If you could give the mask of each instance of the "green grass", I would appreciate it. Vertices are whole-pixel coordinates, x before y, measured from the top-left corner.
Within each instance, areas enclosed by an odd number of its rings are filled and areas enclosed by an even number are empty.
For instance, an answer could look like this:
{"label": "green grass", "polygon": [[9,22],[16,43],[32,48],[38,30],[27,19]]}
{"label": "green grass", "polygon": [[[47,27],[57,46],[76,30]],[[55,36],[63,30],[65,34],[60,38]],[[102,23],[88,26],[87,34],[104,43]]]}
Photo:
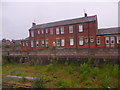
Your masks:
{"label": "green grass", "polygon": [[[4,77],[7,75],[15,75],[25,77],[25,76],[36,77],[42,77],[42,79],[34,82],[34,87],[36,83],[36,85],[38,88],[41,84],[41,87],[50,88],[109,88],[107,87],[114,88],[118,88],[119,73],[120,73],[119,67],[118,65],[104,64],[103,66],[99,67],[94,67],[88,64],[83,64],[79,66],[75,64],[67,65],[66,62],[60,64],[56,63],[48,65],[37,65],[39,64],[33,65],[25,64],[15,63],[11,63],[3,64],[2,69],[2,76]],[[15,82],[16,83],[20,83],[24,82],[24,84],[32,85],[33,87],[33,82],[27,82],[27,81],[23,79],[22,81],[15,81],[3,79],[5,82],[9,82],[11,83]]]}

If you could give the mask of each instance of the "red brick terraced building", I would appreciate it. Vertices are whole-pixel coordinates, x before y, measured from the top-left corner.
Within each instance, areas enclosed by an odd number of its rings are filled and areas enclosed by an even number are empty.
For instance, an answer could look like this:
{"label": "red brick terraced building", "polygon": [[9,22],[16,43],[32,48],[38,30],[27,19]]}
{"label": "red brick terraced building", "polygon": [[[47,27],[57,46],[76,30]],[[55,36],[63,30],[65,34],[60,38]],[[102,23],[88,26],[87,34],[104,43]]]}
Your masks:
{"label": "red brick terraced building", "polygon": [[[87,48],[104,47],[117,47],[120,42],[120,33],[117,33],[117,28],[111,29],[113,28],[105,29],[99,29],[98,31],[98,24],[97,17],[96,15],[92,16],[87,16],[87,14],[86,13],[84,17],[72,19],[59,21],[42,24],[35,25],[37,24],[33,23],[31,28],[29,30],[29,37],[27,39],[23,40],[22,41],[22,50],[30,50],[37,49],[54,48],[52,47],[61,48],[77,48],[75,49],[82,48]],[[114,45],[109,41],[112,44],[109,45],[105,43],[105,38],[107,41],[107,39],[108,37],[105,36],[109,36],[110,39],[108,40],[113,40],[113,37],[111,36],[114,36]]]}

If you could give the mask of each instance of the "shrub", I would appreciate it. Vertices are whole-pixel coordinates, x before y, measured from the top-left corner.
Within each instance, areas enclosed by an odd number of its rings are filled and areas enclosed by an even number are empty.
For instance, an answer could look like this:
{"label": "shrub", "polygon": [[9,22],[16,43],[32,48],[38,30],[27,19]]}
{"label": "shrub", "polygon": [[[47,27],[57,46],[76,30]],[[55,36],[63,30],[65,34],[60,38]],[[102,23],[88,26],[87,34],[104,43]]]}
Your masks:
{"label": "shrub", "polygon": [[56,84],[58,86],[61,88],[68,88],[68,84],[65,80],[61,80],[61,79],[57,81]]}
{"label": "shrub", "polygon": [[108,88],[110,85],[110,77],[106,75],[101,81],[103,82],[101,82],[103,87],[106,88]]}
{"label": "shrub", "polygon": [[40,77],[40,78],[34,80],[33,83],[33,88],[45,88],[45,82],[43,78],[44,77]]}

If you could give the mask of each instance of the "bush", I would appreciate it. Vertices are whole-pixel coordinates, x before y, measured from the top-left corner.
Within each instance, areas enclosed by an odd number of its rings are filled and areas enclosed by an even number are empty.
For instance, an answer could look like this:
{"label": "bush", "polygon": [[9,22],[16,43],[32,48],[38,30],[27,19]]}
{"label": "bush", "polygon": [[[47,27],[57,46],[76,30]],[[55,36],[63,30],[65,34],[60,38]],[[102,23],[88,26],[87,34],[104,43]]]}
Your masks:
{"label": "bush", "polygon": [[45,88],[45,82],[43,78],[44,77],[41,77],[33,81],[33,88]]}
{"label": "bush", "polygon": [[57,81],[56,84],[58,86],[61,88],[68,88],[68,85],[66,81],[65,80],[61,80],[61,79]]}
{"label": "bush", "polygon": [[5,45],[4,48],[10,48],[10,45]]}

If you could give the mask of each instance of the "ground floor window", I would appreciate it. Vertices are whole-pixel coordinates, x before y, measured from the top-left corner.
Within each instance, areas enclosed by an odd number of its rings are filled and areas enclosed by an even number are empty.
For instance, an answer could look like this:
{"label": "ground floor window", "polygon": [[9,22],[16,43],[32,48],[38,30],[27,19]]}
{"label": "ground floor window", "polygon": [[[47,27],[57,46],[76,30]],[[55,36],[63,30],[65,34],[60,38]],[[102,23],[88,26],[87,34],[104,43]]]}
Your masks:
{"label": "ground floor window", "polygon": [[90,37],[90,42],[93,43],[94,42],[94,38],[92,37]]}
{"label": "ground floor window", "polygon": [[39,41],[36,41],[36,47],[40,46],[39,45]]}
{"label": "ground floor window", "polygon": [[72,38],[70,38],[70,46],[73,46],[74,44],[74,39]]}
{"label": "ground floor window", "polygon": [[117,43],[120,44],[120,36],[117,36]]}
{"label": "ground floor window", "polygon": [[100,37],[97,37],[97,45],[100,45]]}
{"label": "ground floor window", "polygon": [[31,47],[34,47],[34,43],[35,42],[31,41]]}
{"label": "ground floor window", "polygon": [[44,38],[41,42],[42,47],[44,47],[45,41],[44,43]]}
{"label": "ground floor window", "polygon": [[56,39],[56,45],[59,46],[60,46],[60,39]]}
{"label": "ground floor window", "polygon": [[65,46],[65,39],[61,39],[61,46]]}
{"label": "ground floor window", "polygon": [[83,45],[83,37],[80,37],[79,40],[79,45]]}
{"label": "ground floor window", "polygon": [[26,41],[26,46],[28,46],[28,41]]}
{"label": "ground floor window", "polygon": [[109,44],[109,37],[105,37],[105,40],[106,44]]}
{"label": "ground floor window", "polygon": [[88,37],[85,37],[85,43],[88,43]]}
{"label": "ground floor window", "polygon": [[115,39],[114,36],[112,36],[110,37],[111,41],[111,44],[114,44],[115,43]]}

